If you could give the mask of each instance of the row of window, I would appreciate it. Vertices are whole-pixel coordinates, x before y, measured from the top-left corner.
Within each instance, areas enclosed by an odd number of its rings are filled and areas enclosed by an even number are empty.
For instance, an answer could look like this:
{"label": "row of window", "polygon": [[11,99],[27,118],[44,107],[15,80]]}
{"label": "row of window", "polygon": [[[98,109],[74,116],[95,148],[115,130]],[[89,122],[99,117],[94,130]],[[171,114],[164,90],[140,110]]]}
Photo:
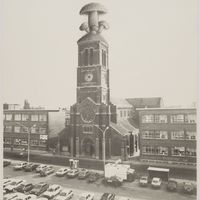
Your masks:
{"label": "row of window", "polygon": [[[176,114],[178,115],[170,115],[170,122],[173,123],[196,123],[196,115],[194,114],[189,114],[185,115],[181,114]],[[168,123],[168,116],[166,115],[156,115],[150,114],[152,115],[143,115],[142,118],[142,123]]]}
{"label": "row of window", "polygon": [[[171,136],[171,139],[174,140],[196,140],[196,132],[192,131],[185,131],[187,132],[181,131],[172,131],[170,132]],[[147,131],[142,131],[142,138],[145,139],[168,139],[168,132],[166,131],[161,131],[147,130],[149,131],[145,130]]]}
{"label": "row of window", "polygon": [[171,147],[171,149],[167,147],[157,146],[143,146],[142,149],[142,154],[145,155],[159,155],[168,156],[170,151],[172,156],[196,156],[196,150],[195,148],[177,147]]}
{"label": "row of window", "polygon": [[[10,132],[19,133],[26,133],[28,132],[27,128],[19,126],[14,126],[14,127],[9,125],[5,125],[7,126],[4,126],[4,132],[7,132],[12,133]],[[37,133],[46,134],[47,131],[46,128],[40,127],[32,127],[30,130],[31,133]]]}
{"label": "row of window", "polygon": [[14,120],[17,121],[30,121],[28,120],[35,121],[47,121],[47,115],[43,114],[30,114],[32,115],[24,114],[4,114],[4,120],[10,121]]}
{"label": "row of window", "polygon": [[120,110],[120,115],[121,119],[123,117],[131,117],[131,110],[130,110],[122,109],[124,110]]}
{"label": "row of window", "polygon": [[[46,146],[47,142],[47,140],[43,140],[31,139],[30,141],[30,145],[33,146]],[[26,139],[14,139],[13,141],[13,145],[28,145],[28,140]],[[4,140],[4,144],[8,144],[11,145],[12,143],[12,139],[10,138],[5,138]]]}

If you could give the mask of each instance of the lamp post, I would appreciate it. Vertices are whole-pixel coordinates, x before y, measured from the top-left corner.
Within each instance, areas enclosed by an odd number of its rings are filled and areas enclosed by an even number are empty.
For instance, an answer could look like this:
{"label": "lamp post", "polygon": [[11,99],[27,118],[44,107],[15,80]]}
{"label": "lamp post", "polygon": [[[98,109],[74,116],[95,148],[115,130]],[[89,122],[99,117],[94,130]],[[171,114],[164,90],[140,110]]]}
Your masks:
{"label": "lamp post", "polygon": [[94,126],[96,127],[102,132],[103,136],[103,143],[102,141],[103,145],[103,160],[104,170],[104,174],[105,176],[105,171],[106,157],[106,152],[105,137],[106,132],[109,128],[109,126],[108,126],[103,130],[96,125]]}
{"label": "lamp post", "polygon": [[28,144],[28,148],[27,150],[28,152],[28,156],[27,161],[29,164],[30,158],[30,139],[31,129],[37,125],[34,124],[33,126],[29,127],[27,127],[20,123],[17,122],[15,123],[23,127],[27,130],[28,134],[28,142],[27,140]]}

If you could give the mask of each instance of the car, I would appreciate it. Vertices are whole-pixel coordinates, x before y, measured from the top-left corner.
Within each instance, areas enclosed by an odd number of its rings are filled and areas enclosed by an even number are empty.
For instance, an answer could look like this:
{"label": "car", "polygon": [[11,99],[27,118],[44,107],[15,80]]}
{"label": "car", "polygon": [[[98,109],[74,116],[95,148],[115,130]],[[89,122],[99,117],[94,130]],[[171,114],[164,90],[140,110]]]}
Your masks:
{"label": "car", "polygon": [[151,186],[154,188],[160,188],[162,183],[162,182],[161,178],[155,177],[152,179]]}
{"label": "car", "polygon": [[34,185],[31,183],[26,183],[22,184],[15,188],[14,191],[20,192],[23,193],[27,193],[34,188]]}
{"label": "car", "polygon": [[62,188],[60,185],[54,184],[50,186],[49,187],[41,196],[42,197],[49,198],[47,199],[52,199],[53,198],[61,192]]}
{"label": "car", "polygon": [[115,198],[115,194],[111,193],[105,193],[101,196],[100,200],[114,200]]}
{"label": "car", "polygon": [[36,173],[40,173],[40,171],[48,167],[47,165],[42,164],[40,165],[36,168]]}
{"label": "car", "polygon": [[109,177],[111,178],[104,178],[103,181],[104,184],[108,184],[116,187],[121,186],[123,182],[123,179],[119,178],[121,177],[114,176]]}
{"label": "car", "polygon": [[54,200],[68,200],[72,198],[74,194],[72,190],[70,189],[65,189],[61,191],[58,196],[56,196]]}
{"label": "car", "polygon": [[56,171],[56,176],[60,176],[58,177],[66,175],[69,171],[71,169],[67,168],[60,168],[60,169]]}
{"label": "car", "polygon": [[54,173],[55,169],[51,166],[48,166],[48,167],[40,171],[40,176],[46,176],[50,174]]}
{"label": "car", "polygon": [[37,200],[37,196],[32,194],[27,194],[29,195],[25,195],[27,196],[27,200]]}
{"label": "car", "polygon": [[80,200],[93,200],[94,198],[94,194],[88,193],[82,193],[79,199]]}
{"label": "car", "polygon": [[3,160],[3,167],[5,167],[11,164],[11,161],[7,160]]}
{"label": "car", "polygon": [[3,196],[3,200],[13,200],[16,199],[19,195],[20,197],[20,193],[10,193],[8,194],[7,194]]}
{"label": "car", "polygon": [[78,179],[83,179],[87,178],[90,174],[90,172],[86,169],[81,169],[78,175]]}
{"label": "car", "polygon": [[36,184],[32,190],[31,189],[30,194],[33,194],[38,196],[42,194],[44,192],[49,188],[49,184],[48,184],[44,182],[39,182],[41,183]]}
{"label": "car", "polygon": [[16,179],[9,178],[5,178],[7,179],[3,179],[3,188],[4,188],[8,185],[14,180]]}
{"label": "car", "polygon": [[177,182],[174,180],[169,180],[167,184],[167,190],[172,192],[177,190]]}
{"label": "car", "polygon": [[141,176],[139,182],[140,186],[148,186],[148,176]]}
{"label": "car", "polygon": [[[28,196],[22,193],[19,193],[18,196],[13,199],[14,200],[31,200],[31,198],[34,199],[30,196]],[[36,199],[35,197],[34,200]]]}
{"label": "car", "polygon": [[69,178],[73,178],[77,176],[78,176],[79,172],[79,170],[77,169],[72,169],[67,173],[67,177]]}
{"label": "car", "polygon": [[100,177],[98,173],[92,172],[94,173],[90,173],[88,180],[88,183],[91,183],[97,181],[99,178]]}
{"label": "car", "polygon": [[20,162],[22,163],[19,163],[15,165],[14,165],[13,169],[16,170],[21,170],[29,163],[25,162]]}
{"label": "car", "polygon": [[27,172],[33,171],[36,170],[36,169],[39,165],[40,164],[30,163],[28,164],[24,167],[24,171]]}
{"label": "car", "polygon": [[194,190],[194,185],[190,182],[183,182],[183,190],[185,193],[192,194]]}
{"label": "car", "polygon": [[27,181],[19,179],[18,179],[13,179],[11,183],[5,187],[3,188],[7,191],[5,192],[13,192],[16,188],[22,184],[23,184]]}

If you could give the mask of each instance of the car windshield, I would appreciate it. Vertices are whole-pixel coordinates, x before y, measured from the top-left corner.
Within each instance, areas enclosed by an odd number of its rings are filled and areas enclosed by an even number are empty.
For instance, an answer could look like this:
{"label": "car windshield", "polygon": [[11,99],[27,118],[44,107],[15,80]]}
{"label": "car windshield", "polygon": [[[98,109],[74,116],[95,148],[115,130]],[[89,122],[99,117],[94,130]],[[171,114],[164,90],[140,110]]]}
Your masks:
{"label": "car windshield", "polygon": [[68,194],[66,192],[62,192],[61,191],[60,196],[66,196]]}
{"label": "car windshield", "polygon": [[54,191],[56,190],[53,188],[50,188],[47,190],[51,192]]}
{"label": "car windshield", "polygon": [[36,189],[41,188],[41,185],[36,185],[35,187]]}
{"label": "car windshield", "polygon": [[18,182],[13,182],[9,185],[16,185],[17,183]]}
{"label": "car windshield", "polygon": [[153,183],[158,183],[158,180],[153,180]]}

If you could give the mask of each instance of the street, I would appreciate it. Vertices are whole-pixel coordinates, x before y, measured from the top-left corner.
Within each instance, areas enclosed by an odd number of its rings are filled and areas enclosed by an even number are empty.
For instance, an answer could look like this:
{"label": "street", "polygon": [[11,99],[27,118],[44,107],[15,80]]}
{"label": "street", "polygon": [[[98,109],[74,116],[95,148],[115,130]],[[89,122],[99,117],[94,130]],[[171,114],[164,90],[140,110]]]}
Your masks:
{"label": "street", "polygon": [[[149,200],[153,199],[156,200],[156,199],[161,200],[159,199],[166,200],[176,200],[178,199],[183,200],[196,199],[196,195],[191,195],[183,194],[183,192],[179,191],[174,193],[168,192],[164,186],[164,184],[161,189],[156,189],[158,190],[153,189],[149,186],[145,188],[139,186],[137,180],[132,183],[125,183],[120,187],[116,188],[109,186],[104,186],[101,182],[100,180],[95,183],[88,184],[86,180],[78,180],[77,178],[69,179],[65,176],[66,177],[57,177],[54,172],[54,174],[49,175],[46,177],[40,177],[38,173],[33,172],[15,171],[13,169],[13,165],[19,161],[12,161],[12,164],[10,166],[4,167],[4,177],[14,177],[23,179],[27,181],[28,182],[35,183],[35,184],[41,181],[48,182],[46,183],[53,184],[58,184],[60,185],[64,188],[70,188],[74,190],[75,195],[72,199],[78,199],[78,194],[80,195],[82,192],[87,191],[91,192],[95,194],[95,200],[100,199],[101,195],[105,192],[115,193],[118,199],[119,196],[124,196],[128,197],[132,199]],[[60,168],[62,166],[54,166],[56,170]]]}

